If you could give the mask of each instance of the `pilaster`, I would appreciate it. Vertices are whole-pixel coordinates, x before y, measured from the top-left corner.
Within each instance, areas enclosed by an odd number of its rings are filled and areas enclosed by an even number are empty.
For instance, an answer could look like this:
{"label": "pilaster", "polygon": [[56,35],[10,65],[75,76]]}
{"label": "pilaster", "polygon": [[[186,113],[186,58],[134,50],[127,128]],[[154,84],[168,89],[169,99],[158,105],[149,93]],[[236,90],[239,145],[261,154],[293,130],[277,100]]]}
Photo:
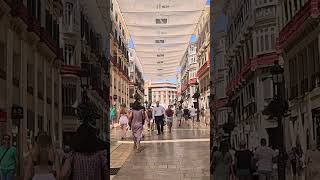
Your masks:
{"label": "pilaster", "polygon": [[34,131],[34,135],[37,135],[39,130],[38,129],[38,65],[39,55],[36,49],[34,51],[34,82],[34,97],[33,95],[34,101]]}
{"label": "pilaster", "polygon": [[[57,141],[55,134],[56,136],[56,131],[57,131],[59,130],[55,129],[55,125],[56,121],[55,116],[55,109],[54,105],[55,99],[55,91],[54,91],[55,89],[54,85],[55,75],[55,71],[56,73],[54,65],[52,65],[51,70],[51,82],[47,82],[50,83],[51,83],[51,108],[50,106],[51,110],[51,132],[53,139],[54,142]],[[59,122],[58,117],[59,119],[59,115],[57,115],[57,119]]]}
{"label": "pilaster", "polygon": [[13,74],[12,73],[13,69],[12,65],[13,67],[13,33],[11,29],[8,29],[7,36],[7,72],[6,77],[7,77],[6,81],[7,85],[6,94],[7,98],[6,99],[7,117],[7,133],[10,134],[12,133],[12,122],[11,115],[12,97],[12,89],[13,91],[12,82],[12,78]]}
{"label": "pilaster", "polygon": [[43,97],[43,124],[44,128],[43,126],[44,131],[48,132],[49,131],[48,126],[47,109],[47,61],[48,60],[44,59],[43,64],[43,77],[44,75],[43,80],[44,81],[43,84],[44,89],[43,87],[44,92]]}

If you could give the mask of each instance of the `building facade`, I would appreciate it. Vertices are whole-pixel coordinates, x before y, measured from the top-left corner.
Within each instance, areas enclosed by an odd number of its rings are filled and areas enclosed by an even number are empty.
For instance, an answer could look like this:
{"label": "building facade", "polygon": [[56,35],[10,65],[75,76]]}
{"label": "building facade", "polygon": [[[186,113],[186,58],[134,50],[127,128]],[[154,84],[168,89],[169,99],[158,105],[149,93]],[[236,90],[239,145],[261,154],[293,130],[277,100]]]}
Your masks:
{"label": "building facade", "polygon": [[130,84],[129,75],[129,51],[128,47],[129,39],[129,33],[124,20],[121,13],[119,6],[116,0],[111,0],[111,16],[112,26],[110,42],[110,53],[111,59],[110,74],[110,100],[118,105],[122,104],[126,104],[127,108],[129,105],[129,88]]}
{"label": "building facade", "polygon": [[269,103],[273,96],[272,91],[272,80],[270,77],[270,68],[278,57],[276,50],[276,40],[278,32],[278,24],[277,17],[278,13],[277,0],[269,1],[231,0],[225,1],[223,10],[228,19],[226,37],[226,59],[228,66],[228,81],[226,91],[229,98],[228,103],[232,110],[231,117],[229,118],[230,124],[234,124],[234,128],[231,134],[231,144],[236,147],[241,140],[245,140],[250,149],[258,146],[260,138],[266,138],[270,146],[276,146],[277,142],[277,122],[268,120],[268,116],[261,115],[264,107]]}
{"label": "building facade", "polygon": [[279,18],[280,26],[279,39],[278,44],[280,56],[280,61],[284,65],[285,73],[285,85],[287,90],[286,95],[289,102],[289,115],[285,120],[285,141],[287,149],[300,144],[305,153],[309,149],[314,149],[320,146],[320,69],[319,46],[320,41],[319,24],[319,1],[309,0],[298,1],[286,0],[280,0],[280,5],[279,10],[280,14]]}
{"label": "building facade", "polygon": [[149,103],[151,102],[151,105],[155,106],[156,102],[159,101],[160,105],[164,106],[166,109],[168,106],[169,105],[174,105],[177,93],[176,84],[171,83],[167,82],[158,83],[152,82],[147,82],[145,86],[148,92],[148,94],[147,98]]}
{"label": "building facade", "polygon": [[214,55],[213,57],[214,61],[213,66],[212,83],[213,87],[211,93],[213,96],[213,101],[210,103],[214,122],[214,127],[216,131],[216,143],[218,144],[222,141],[223,137],[223,125],[228,122],[230,115],[231,110],[227,105],[228,98],[226,94],[226,90],[228,70],[225,58],[225,40],[226,34],[224,30],[220,30],[222,31],[217,32],[212,44],[214,47],[213,53]]}
{"label": "building facade", "polygon": [[87,71],[89,80],[89,88],[87,92],[90,101],[94,102],[98,108],[102,118],[97,121],[97,125],[103,133],[105,129],[104,129],[108,112],[107,113],[106,105],[108,98],[106,92],[108,82],[107,79],[108,73],[106,50],[106,45],[103,41],[108,38],[105,33],[107,30],[104,25],[104,18],[101,12],[106,9],[99,9],[96,2],[92,2],[76,0],[64,0],[63,4],[65,8],[63,12],[62,31],[61,43],[64,48],[64,62],[61,73],[62,73],[62,103],[63,131],[64,143],[66,144],[70,143],[70,137],[75,133],[77,128],[80,124],[75,109],[81,102],[82,90],[79,76],[82,71]]}
{"label": "building facade", "polygon": [[144,100],[144,94],[145,96],[144,87],[144,80],[142,75],[141,66],[138,58],[134,49],[129,49],[129,61],[130,67],[129,71],[130,85],[129,90],[130,104],[134,103],[135,99],[135,96],[137,96],[142,100]]}
{"label": "building facade", "polygon": [[180,62],[182,69],[181,67],[180,75],[181,79],[178,80],[179,84],[181,83],[181,91],[180,89],[181,94],[181,98],[184,102],[182,107],[190,107],[193,105],[194,99],[191,97],[195,94],[196,90],[196,86],[195,84],[197,81],[197,71],[198,67],[196,57],[196,51],[197,53],[196,44],[194,43],[190,43],[188,47],[186,52]]}
{"label": "building facade", "polygon": [[199,104],[200,108],[205,108],[206,110],[209,106],[210,90],[210,6],[207,5],[201,16],[198,24],[196,28],[197,38],[197,46],[196,44],[197,52],[197,57],[198,69],[196,75],[198,79],[200,95],[200,99]]}
{"label": "building facade", "polygon": [[[62,5],[61,1],[46,0],[41,2],[35,0],[26,2],[22,1],[6,1],[0,0],[0,7],[1,12],[0,23],[0,105],[1,113],[0,132],[1,136],[5,133],[12,135],[13,144],[18,146],[19,162],[23,164],[23,155],[30,150],[31,145],[34,141],[34,137],[41,131],[47,131],[52,137],[54,142],[62,143],[62,138],[61,95],[61,82],[60,69],[63,62],[63,54],[59,42],[59,33],[61,25],[60,21],[61,17]],[[12,106],[19,106],[23,108],[23,118],[20,120],[12,120],[11,111]],[[21,172],[17,172],[18,174],[23,173],[21,167]]]}

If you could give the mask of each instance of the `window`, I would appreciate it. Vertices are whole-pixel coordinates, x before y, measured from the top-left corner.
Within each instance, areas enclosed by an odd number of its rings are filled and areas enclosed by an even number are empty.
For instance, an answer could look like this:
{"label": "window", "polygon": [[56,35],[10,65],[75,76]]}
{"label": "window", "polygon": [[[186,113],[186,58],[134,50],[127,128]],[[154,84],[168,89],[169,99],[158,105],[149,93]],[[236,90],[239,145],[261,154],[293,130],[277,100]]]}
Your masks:
{"label": "window", "polygon": [[256,37],[256,43],[257,47],[255,48],[257,48],[257,52],[260,52],[259,37]]}
{"label": "window", "polygon": [[73,4],[74,3],[66,2],[65,9],[65,22],[67,25],[71,25],[71,24],[73,17],[73,7],[74,9]]}
{"label": "window", "polygon": [[168,19],[166,18],[158,18],[160,19],[156,19],[156,24],[167,24],[168,23]]}
{"label": "window", "polygon": [[65,45],[64,50],[64,54],[65,64],[68,65],[73,65],[75,64],[73,55],[74,53],[74,46],[66,44]]}
{"label": "window", "polygon": [[163,61],[159,61],[159,62],[156,63],[158,64],[163,64],[164,62]]}
{"label": "window", "polygon": [[0,78],[6,79],[6,69],[7,65],[6,50],[6,46],[5,44],[0,42]]}
{"label": "window", "polygon": [[63,110],[63,114],[66,115],[75,115],[75,112],[73,107],[72,107],[76,100],[76,85],[72,84],[66,84],[68,85],[63,85],[62,90],[62,96]]}
{"label": "window", "polygon": [[266,50],[269,50],[269,36],[267,35],[265,35],[265,46]]}
{"label": "window", "polygon": [[164,54],[157,54],[157,57],[164,57]]}

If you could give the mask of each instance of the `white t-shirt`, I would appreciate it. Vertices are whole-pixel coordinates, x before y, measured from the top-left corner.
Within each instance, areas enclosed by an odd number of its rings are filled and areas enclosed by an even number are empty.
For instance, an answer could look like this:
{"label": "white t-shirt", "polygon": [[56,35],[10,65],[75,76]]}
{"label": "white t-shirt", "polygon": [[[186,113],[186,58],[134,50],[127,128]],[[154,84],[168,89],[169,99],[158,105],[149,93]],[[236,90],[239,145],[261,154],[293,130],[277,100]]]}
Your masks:
{"label": "white t-shirt", "polygon": [[157,106],[153,108],[153,118],[156,116],[160,116],[165,115],[165,108],[162,106],[160,104],[158,108]]}
{"label": "white t-shirt", "polygon": [[196,109],[195,108],[191,108],[189,109],[190,113],[191,116],[195,116],[196,114]]}
{"label": "white t-shirt", "polygon": [[276,156],[276,152],[270,148],[265,146],[260,146],[256,151],[254,155],[255,155],[255,159],[259,160],[258,161],[257,163],[258,167],[258,170],[268,171],[272,171],[273,169],[273,164],[272,159]]}

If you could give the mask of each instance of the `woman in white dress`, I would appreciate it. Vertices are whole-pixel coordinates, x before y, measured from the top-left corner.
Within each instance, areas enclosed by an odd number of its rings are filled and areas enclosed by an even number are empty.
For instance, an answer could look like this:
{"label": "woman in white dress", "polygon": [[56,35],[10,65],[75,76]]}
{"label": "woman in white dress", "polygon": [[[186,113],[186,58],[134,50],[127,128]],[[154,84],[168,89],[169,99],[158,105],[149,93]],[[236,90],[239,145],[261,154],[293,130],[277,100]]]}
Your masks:
{"label": "woman in white dress", "polygon": [[24,177],[24,180],[31,180],[29,179],[36,180],[56,180],[56,177],[59,177],[59,169],[60,169],[57,157],[53,147],[51,137],[49,136],[45,133],[40,133],[36,140],[36,142],[29,155],[27,159],[25,171],[26,173]]}
{"label": "woman in white dress", "polygon": [[190,115],[194,126],[195,117],[197,116],[196,110],[192,105],[189,111],[190,111]]}
{"label": "woman in white dress", "polygon": [[120,134],[121,140],[124,140],[126,138],[127,130],[128,123],[129,121],[128,116],[129,114],[125,104],[122,104],[119,112],[118,113],[119,121],[121,130]]}

